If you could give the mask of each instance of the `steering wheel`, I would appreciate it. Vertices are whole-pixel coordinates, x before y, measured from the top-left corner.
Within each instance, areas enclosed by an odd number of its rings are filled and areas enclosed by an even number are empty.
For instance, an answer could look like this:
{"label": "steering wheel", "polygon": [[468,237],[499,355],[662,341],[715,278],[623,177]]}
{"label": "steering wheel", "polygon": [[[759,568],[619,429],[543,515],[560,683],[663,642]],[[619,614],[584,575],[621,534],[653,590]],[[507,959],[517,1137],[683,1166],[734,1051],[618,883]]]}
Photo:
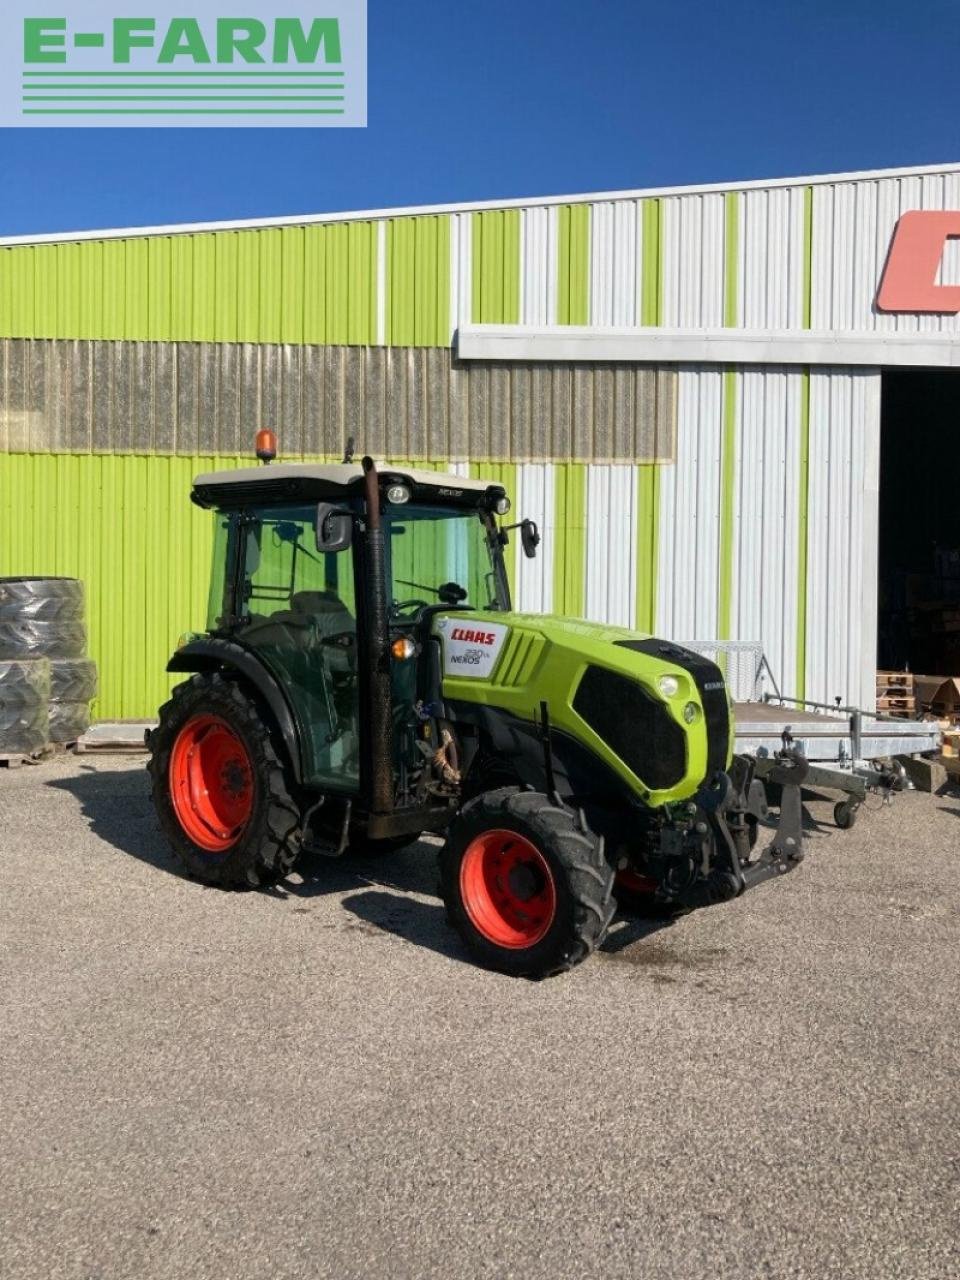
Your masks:
{"label": "steering wheel", "polygon": [[418,612],[422,609],[431,607],[431,603],[422,599],[412,599],[404,601],[393,602],[390,607],[390,613],[395,616],[407,610],[414,610]]}

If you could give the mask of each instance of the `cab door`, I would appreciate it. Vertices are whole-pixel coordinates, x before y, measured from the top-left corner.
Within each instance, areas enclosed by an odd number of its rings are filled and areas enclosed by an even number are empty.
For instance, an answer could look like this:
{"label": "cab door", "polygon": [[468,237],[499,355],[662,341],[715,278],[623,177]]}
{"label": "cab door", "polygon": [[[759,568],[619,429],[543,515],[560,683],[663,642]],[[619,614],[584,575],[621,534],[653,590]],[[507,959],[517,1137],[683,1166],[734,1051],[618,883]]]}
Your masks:
{"label": "cab door", "polygon": [[283,686],[298,721],[305,749],[304,780],[321,789],[356,794],[360,775],[358,661],[356,590],[352,548],[349,544],[337,551],[317,551],[315,530],[316,506],[299,508],[260,508],[243,513],[241,549],[242,567],[237,606],[239,625],[235,639],[257,653]]}

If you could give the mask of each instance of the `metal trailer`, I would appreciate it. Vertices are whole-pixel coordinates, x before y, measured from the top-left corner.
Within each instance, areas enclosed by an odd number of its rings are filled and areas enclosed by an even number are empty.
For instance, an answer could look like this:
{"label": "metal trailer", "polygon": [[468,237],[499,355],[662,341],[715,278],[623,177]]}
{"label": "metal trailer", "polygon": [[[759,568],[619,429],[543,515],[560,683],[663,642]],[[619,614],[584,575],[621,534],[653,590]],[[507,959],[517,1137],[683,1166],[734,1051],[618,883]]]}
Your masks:
{"label": "metal trailer", "polygon": [[832,705],[782,694],[759,642],[741,641],[683,641],[684,646],[713,658],[723,671],[733,698],[736,729],[735,752],[756,759],[755,776],[763,780],[775,767],[776,754],[788,748],[802,753],[808,763],[805,785],[842,793],[833,810],[838,827],[850,828],[868,792],[878,793],[886,800],[907,784],[897,757],[919,755],[940,750],[942,735],[936,722],[900,719],[840,703],[840,698]]}

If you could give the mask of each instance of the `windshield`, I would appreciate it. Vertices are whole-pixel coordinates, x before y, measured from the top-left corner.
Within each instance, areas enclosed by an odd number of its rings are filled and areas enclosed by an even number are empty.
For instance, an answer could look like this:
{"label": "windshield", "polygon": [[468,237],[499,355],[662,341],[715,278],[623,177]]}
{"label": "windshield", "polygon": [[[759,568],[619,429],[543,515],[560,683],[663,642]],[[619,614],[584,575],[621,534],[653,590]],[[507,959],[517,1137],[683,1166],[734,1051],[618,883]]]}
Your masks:
{"label": "windshield", "polygon": [[389,509],[384,518],[387,552],[387,567],[392,615],[399,616],[415,613],[426,604],[466,605],[476,609],[502,610],[509,607],[502,571],[502,560],[495,532],[485,524],[477,513],[452,510],[448,507],[408,506]]}

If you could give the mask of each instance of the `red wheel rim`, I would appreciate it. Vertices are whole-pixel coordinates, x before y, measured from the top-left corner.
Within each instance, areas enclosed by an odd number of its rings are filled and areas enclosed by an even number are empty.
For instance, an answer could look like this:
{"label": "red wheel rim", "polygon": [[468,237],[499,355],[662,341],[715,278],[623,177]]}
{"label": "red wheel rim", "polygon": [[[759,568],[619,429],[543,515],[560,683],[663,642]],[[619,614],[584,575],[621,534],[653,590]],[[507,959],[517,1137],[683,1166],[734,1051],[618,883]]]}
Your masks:
{"label": "red wheel rim", "polygon": [[172,748],[169,771],[169,790],[174,811],[183,830],[193,843],[209,853],[224,853],[238,842],[251,816],[254,794],[252,767],[248,751],[236,732],[221,718],[211,715],[199,715],[190,719],[179,732]]}
{"label": "red wheel rim", "polygon": [[545,858],[532,842],[515,832],[504,829],[494,829],[477,836],[466,848],[460,867],[460,891],[465,910],[472,923],[485,939],[501,947],[515,949],[527,948],[539,942],[548,932],[556,913],[556,892],[553,874]]}

